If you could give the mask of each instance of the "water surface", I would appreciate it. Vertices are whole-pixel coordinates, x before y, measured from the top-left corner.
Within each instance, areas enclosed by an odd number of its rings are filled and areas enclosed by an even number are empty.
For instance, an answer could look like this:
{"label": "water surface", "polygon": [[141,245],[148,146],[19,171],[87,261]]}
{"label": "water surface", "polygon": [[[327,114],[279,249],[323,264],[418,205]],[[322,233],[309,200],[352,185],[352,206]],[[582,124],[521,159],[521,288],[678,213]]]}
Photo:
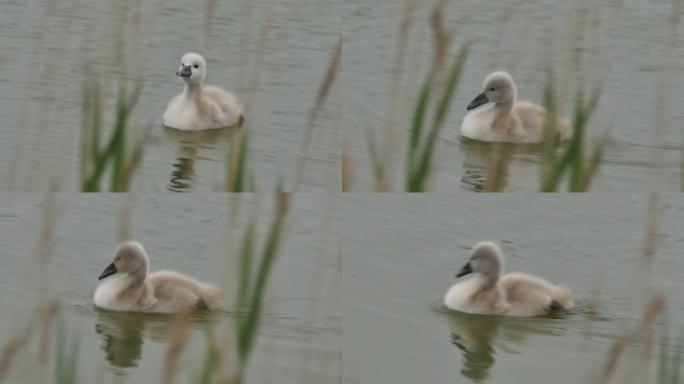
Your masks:
{"label": "water surface", "polygon": [[[648,201],[644,196],[616,195],[460,195],[455,198],[440,194],[363,196],[346,194],[343,200],[343,375],[345,383],[386,384],[411,382],[556,383],[586,383],[595,380],[612,344],[621,332],[634,328],[642,317],[650,294],[661,291],[667,299],[667,315],[657,319],[658,324],[669,321],[672,334],[678,334],[684,325],[684,300],[679,293],[684,287],[681,277],[684,267],[680,247],[684,239],[680,229],[684,223],[684,199],[674,194],[663,199],[663,213],[655,237],[656,251],[651,264],[643,262],[640,249],[647,224]],[[445,308],[441,301],[449,287],[456,282],[454,276],[468,259],[470,247],[484,239],[499,243],[505,254],[507,271],[527,272],[571,288],[578,306],[568,315],[531,319],[516,319],[461,314]],[[639,345],[630,345],[618,369],[617,382],[637,377]],[[655,371],[638,370],[646,374],[651,381]],[[663,328],[657,327],[656,336],[660,339]],[[677,352],[676,342],[666,347]]]}
{"label": "water surface", "polygon": [[[41,232],[44,197],[39,195],[0,195],[0,240],[3,244],[3,267],[0,271],[0,339],[3,345],[33,317],[36,299],[43,292],[59,300],[61,317],[54,324],[64,323],[68,339],[77,338],[79,347],[77,371],[81,382],[96,382],[99,376],[106,382],[160,382],[170,342],[178,333],[174,320],[167,316],[115,313],[96,309],[91,301],[99,273],[110,263],[120,232],[120,212],[127,204],[131,204],[129,234],[146,246],[151,262],[151,270],[167,269],[180,271],[202,280],[226,287],[228,302],[226,313],[198,314],[192,318],[188,341],[179,359],[177,382],[194,382],[204,362],[208,324],[213,324],[214,340],[222,340],[222,330],[231,328],[235,317],[233,301],[237,285],[237,251],[243,232],[254,211],[258,230],[257,250],[261,250],[275,209],[270,196],[243,195],[195,194],[192,199],[176,195],[131,197],[132,204],[122,195],[56,195],[55,200],[56,217],[48,261],[44,266],[35,260],[34,251],[42,249],[36,241]],[[339,288],[338,220],[335,202],[326,197],[304,194],[292,199],[287,235],[268,284],[260,332],[249,367],[247,383],[260,383],[282,377],[306,383],[338,383],[341,347]],[[36,345],[30,345],[17,356],[11,367],[9,382],[35,382],[43,374],[36,367]],[[49,366],[54,362],[54,355],[50,355]],[[237,219],[230,221],[238,208]]]}
{"label": "water surface", "polygon": [[[553,71],[561,109],[570,115],[578,88],[602,88],[597,112],[590,123],[590,142],[609,130],[610,135],[600,173],[590,188],[597,191],[677,191],[681,189],[682,128],[684,121],[677,104],[684,98],[684,89],[676,85],[684,74],[684,51],[680,43],[683,37],[682,27],[671,24],[673,13],[672,2],[646,3],[637,0],[596,2],[490,1],[467,0],[447,2],[444,25],[457,36],[451,51],[454,55],[461,43],[470,42],[471,49],[459,84],[454,95],[435,159],[436,179],[432,189],[436,191],[482,190],[491,161],[460,140],[460,125],[468,104],[481,90],[482,81],[488,73],[501,69],[509,71],[516,80],[519,98],[541,104],[548,71]],[[345,124],[344,140],[358,168],[352,190],[370,191],[374,186],[368,147],[368,132],[372,131],[380,144],[388,108],[390,82],[399,36],[398,30],[404,1],[350,1],[345,3],[343,75]],[[415,9],[398,96],[394,145],[392,182],[394,191],[403,188],[403,167],[411,118],[421,85],[432,61],[432,32],[429,26],[431,3],[415,2]],[[514,155],[505,175],[505,191],[539,190],[539,154],[518,153]]]}
{"label": "water surface", "polygon": [[[123,82],[141,81],[143,90],[130,124],[129,140],[149,132],[150,137],[133,189],[147,191],[221,191],[225,182],[229,131],[207,140],[161,127],[162,115],[168,102],[182,90],[182,82],[174,75],[180,59],[185,52],[195,51],[204,54],[208,64],[207,82],[238,93],[246,104],[246,118],[250,131],[250,166],[256,189],[271,191],[279,178],[284,181],[286,190],[293,191],[296,165],[304,135],[306,120],[339,35],[341,19],[336,1],[246,1],[240,0],[205,2],[190,5],[186,2],[147,0],[132,3],[106,0],[57,2],[41,0],[3,2],[0,29],[0,49],[4,53],[0,65],[0,143],[0,163],[7,165],[0,174],[0,188],[16,190],[45,190],[52,183],[64,191],[77,190],[80,166],[79,140],[82,117],[82,86],[97,79],[103,83],[106,109],[104,122],[106,133],[111,130],[117,88]],[[335,87],[318,119],[306,158],[306,166],[301,191],[339,191],[339,99]],[[212,15],[210,29],[206,18],[209,11]],[[179,162],[184,173],[179,182]]]}

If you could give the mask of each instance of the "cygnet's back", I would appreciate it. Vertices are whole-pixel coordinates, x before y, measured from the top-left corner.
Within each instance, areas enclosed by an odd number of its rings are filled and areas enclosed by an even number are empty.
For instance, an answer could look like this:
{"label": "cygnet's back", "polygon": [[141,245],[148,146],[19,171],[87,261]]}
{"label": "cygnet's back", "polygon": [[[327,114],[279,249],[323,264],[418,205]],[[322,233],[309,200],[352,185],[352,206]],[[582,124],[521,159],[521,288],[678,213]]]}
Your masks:
{"label": "cygnet's back", "polygon": [[203,284],[188,276],[172,271],[157,271],[149,275],[147,280],[153,288],[153,294],[157,302],[157,312],[178,312],[177,308],[205,308],[211,310],[221,309],[223,305],[222,295],[218,289],[208,284]]}
{"label": "cygnet's back", "polygon": [[212,310],[221,309],[224,304],[219,290],[213,286],[199,282],[191,277],[173,271],[159,271],[148,275],[149,265],[149,259],[144,249],[140,243],[133,241],[122,243],[116,250],[113,262],[99,275],[99,280],[103,280],[98,286],[94,295],[94,302],[96,306],[106,309],[118,311],[152,312],[157,313],[174,313],[194,310],[203,307]]}
{"label": "cygnet's back", "polygon": [[499,282],[505,293],[508,306],[507,314],[511,316],[534,316],[554,311],[570,310],[575,307],[569,290],[563,287],[556,286],[540,278],[526,274],[520,273],[510,273],[502,276]]}

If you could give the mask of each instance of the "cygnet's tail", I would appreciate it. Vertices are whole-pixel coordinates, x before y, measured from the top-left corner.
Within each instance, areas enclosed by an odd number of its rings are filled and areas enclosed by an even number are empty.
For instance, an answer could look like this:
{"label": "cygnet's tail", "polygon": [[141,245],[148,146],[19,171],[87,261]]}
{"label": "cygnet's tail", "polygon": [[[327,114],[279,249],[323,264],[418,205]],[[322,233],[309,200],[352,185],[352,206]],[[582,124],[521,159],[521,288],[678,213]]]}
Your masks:
{"label": "cygnet's tail", "polygon": [[223,309],[224,305],[223,295],[219,289],[214,286],[209,284],[199,283],[198,286],[197,293],[201,300],[204,304],[209,310],[218,310]]}
{"label": "cygnet's tail", "polygon": [[572,298],[572,295],[570,290],[564,287],[557,287],[553,297],[553,301],[551,305],[551,310],[561,310],[568,311],[574,308],[575,304]]}

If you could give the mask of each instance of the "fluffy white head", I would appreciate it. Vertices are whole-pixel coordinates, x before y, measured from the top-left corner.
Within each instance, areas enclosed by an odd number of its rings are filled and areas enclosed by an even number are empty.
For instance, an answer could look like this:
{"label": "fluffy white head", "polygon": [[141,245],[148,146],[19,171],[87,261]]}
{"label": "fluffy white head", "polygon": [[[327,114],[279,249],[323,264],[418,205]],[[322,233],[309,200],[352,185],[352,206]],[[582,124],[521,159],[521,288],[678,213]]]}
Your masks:
{"label": "fluffy white head", "polygon": [[128,241],[119,245],[116,250],[111,264],[103,271],[99,277],[100,280],[117,273],[140,276],[145,277],[149,270],[149,259],[142,245],[136,241]]}
{"label": "fluffy white head", "polygon": [[505,103],[515,101],[516,97],[516,89],[512,76],[506,72],[502,71],[498,71],[492,73],[486,77],[483,83],[483,93],[485,93],[490,101],[494,103]]}
{"label": "fluffy white head", "polygon": [[180,77],[189,85],[198,85],[203,83],[206,76],[206,61],[202,56],[196,53],[186,53],[181,59],[180,65],[176,73]]}
{"label": "fluffy white head", "polygon": [[487,103],[502,104],[516,102],[517,93],[513,78],[507,72],[501,71],[490,73],[484,80],[481,93],[468,105],[467,109],[470,110]]}
{"label": "fluffy white head", "polygon": [[499,276],[503,267],[503,257],[500,249],[495,243],[488,241],[478,243],[475,247],[474,247],[469,260],[457,275],[459,277],[467,275],[471,273],[477,273],[486,276]]}

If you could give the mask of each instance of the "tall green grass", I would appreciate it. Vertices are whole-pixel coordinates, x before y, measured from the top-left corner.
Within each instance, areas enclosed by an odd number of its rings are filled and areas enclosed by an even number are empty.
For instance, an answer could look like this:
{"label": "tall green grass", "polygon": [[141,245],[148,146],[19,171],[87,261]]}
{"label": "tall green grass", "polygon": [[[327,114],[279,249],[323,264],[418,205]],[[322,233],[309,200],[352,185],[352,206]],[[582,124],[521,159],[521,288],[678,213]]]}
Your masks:
{"label": "tall green grass", "polygon": [[[458,84],[468,53],[468,45],[464,45],[456,56],[447,73],[446,83],[441,94],[433,81],[440,68],[436,67],[429,74],[420,91],[413,115],[411,132],[407,151],[406,180],[405,188],[407,192],[424,192],[432,172],[432,163],[437,141],[450,107],[453,94]],[[432,122],[428,128],[427,123],[432,100],[437,92],[437,99],[433,106]]]}
{"label": "tall green grass", "polygon": [[[140,163],[143,153],[144,139],[137,140],[129,155],[128,150],[127,133],[130,116],[138,100],[141,90],[141,86],[136,86],[130,94],[126,92],[125,86],[121,85],[118,92],[113,131],[107,141],[103,143],[101,138],[103,127],[102,121],[103,109],[102,93],[98,81],[83,88],[83,105],[81,137],[81,172],[80,191],[85,192],[100,192],[104,188],[111,192],[123,192],[129,189],[133,175]],[[108,187],[103,187],[104,180],[109,170],[110,180]]]}
{"label": "tall green grass", "polygon": [[602,160],[604,139],[597,142],[592,150],[587,147],[585,137],[588,124],[591,117],[596,108],[599,98],[600,92],[596,89],[586,101],[583,91],[579,91],[576,97],[572,123],[573,135],[569,143],[560,155],[557,152],[557,141],[555,125],[557,120],[557,112],[556,97],[551,80],[544,89],[544,105],[547,111],[545,124],[544,139],[542,145],[540,187],[541,192],[557,192],[565,180],[569,192],[588,192],[591,183],[598,170]]}
{"label": "tall green grass", "polygon": [[78,365],[79,343],[78,337],[74,336],[67,340],[67,331],[63,323],[60,322],[60,326],[57,334],[56,351],[55,355],[56,361],[54,375],[54,382],[58,384],[74,384],[77,382],[78,374]]}
{"label": "tall green grass", "polygon": [[[405,171],[405,192],[423,192],[428,188],[427,184],[433,172],[433,160],[438,138],[451,106],[451,101],[460,79],[468,53],[469,45],[464,45],[448,67],[446,73],[442,73],[441,63],[436,60],[419,92],[412,117],[411,129],[407,151]],[[373,133],[369,133],[368,140],[370,157],[376,182],[381,184],[385,177],[386,165],[382,162]],[[442,78],[442,74],[447,75],[444,83],[436,80]]]}
{"label": "tall green grass", "polygon": [[342,57],[342,38],[340,37],[337,42],[329,61],[327,68],[318,88],[317,96],[312,107],[309,112],[304,132],[304,136],[299,151],[299,156],[297,162],[295,177],[295,192],[298,192],[303,181],[306,157],[312,138],[316,121],[320,113],[328,98],[332,88],[338,76],[340,70]]}
{"label": "tall green grass", "polygon": [[[248,171],[249,139],[249,130],[244,128],[237,136],[231,138],[231,149],[229,153],[226,165],[227,173],[226,182],[224,190],[227,192],[254,192],[256,189],[252,176],[250,184],[247,179]],[[245,124],[243,120],[241,127]]]}
{"label": "tall green grass", "polygon": [[660,343],[660,350],[657,359],[658,366],[656,372],[656,378],[655,383],[660,384],[678,384],[682,382],[682,361],[684,354],[683,344],[681,338],[677,339],[676,352],[671,351],[668,347],[672,340],[668,336],[666,329],[662,336]]}
{"label": "tall green grass", "polygon": [[239,260],[240,279],[237,294],[237,303],[240,316],[235,320],[236,347],[238,359],[236,370],[230,381],[231,384],[242,384],[244,381],[246,369],[258,332],[263,301],[266,292],[266,288],[282,239],[284,228],[284,224],[289,207],[290,195],[278,192],[276,213],[260,257],[256,257],[254,250],[255,238],[255,228],[253,220],[250,224],[245,234]]}
{"label": "tall green grass", "polygon": [[[437,145],[438,138],[451,106],[451,101],[460,79],[469,50],[469,44],[463,45],[450,64],[447,61],[448,51],[454,35],[447,32],[444,23],[446,0],[439,0],[435,4],[430,15],[430,23],[433,35],[434,51],[431,68],[419,91],[412,116],[409,142],[406,154],[405,177],[405,192],[422,192],[427,190],[429,181],[433,174],[433,160]],[[367,137],[369,156],[372,168],[376,191],[383,192],[391,189],[389,171],[391,167],[394,117],[396,107],[397,93],[413,11],[413,1],[406,0],[399,30],[400,37],[390,87],[389,104],[382,145],[378,145],[373,132],[369,131]],[[343,158],[343,167],[349,165],[349,159]],[[345,180],[348,185],[349,176],[347,173]]]}

